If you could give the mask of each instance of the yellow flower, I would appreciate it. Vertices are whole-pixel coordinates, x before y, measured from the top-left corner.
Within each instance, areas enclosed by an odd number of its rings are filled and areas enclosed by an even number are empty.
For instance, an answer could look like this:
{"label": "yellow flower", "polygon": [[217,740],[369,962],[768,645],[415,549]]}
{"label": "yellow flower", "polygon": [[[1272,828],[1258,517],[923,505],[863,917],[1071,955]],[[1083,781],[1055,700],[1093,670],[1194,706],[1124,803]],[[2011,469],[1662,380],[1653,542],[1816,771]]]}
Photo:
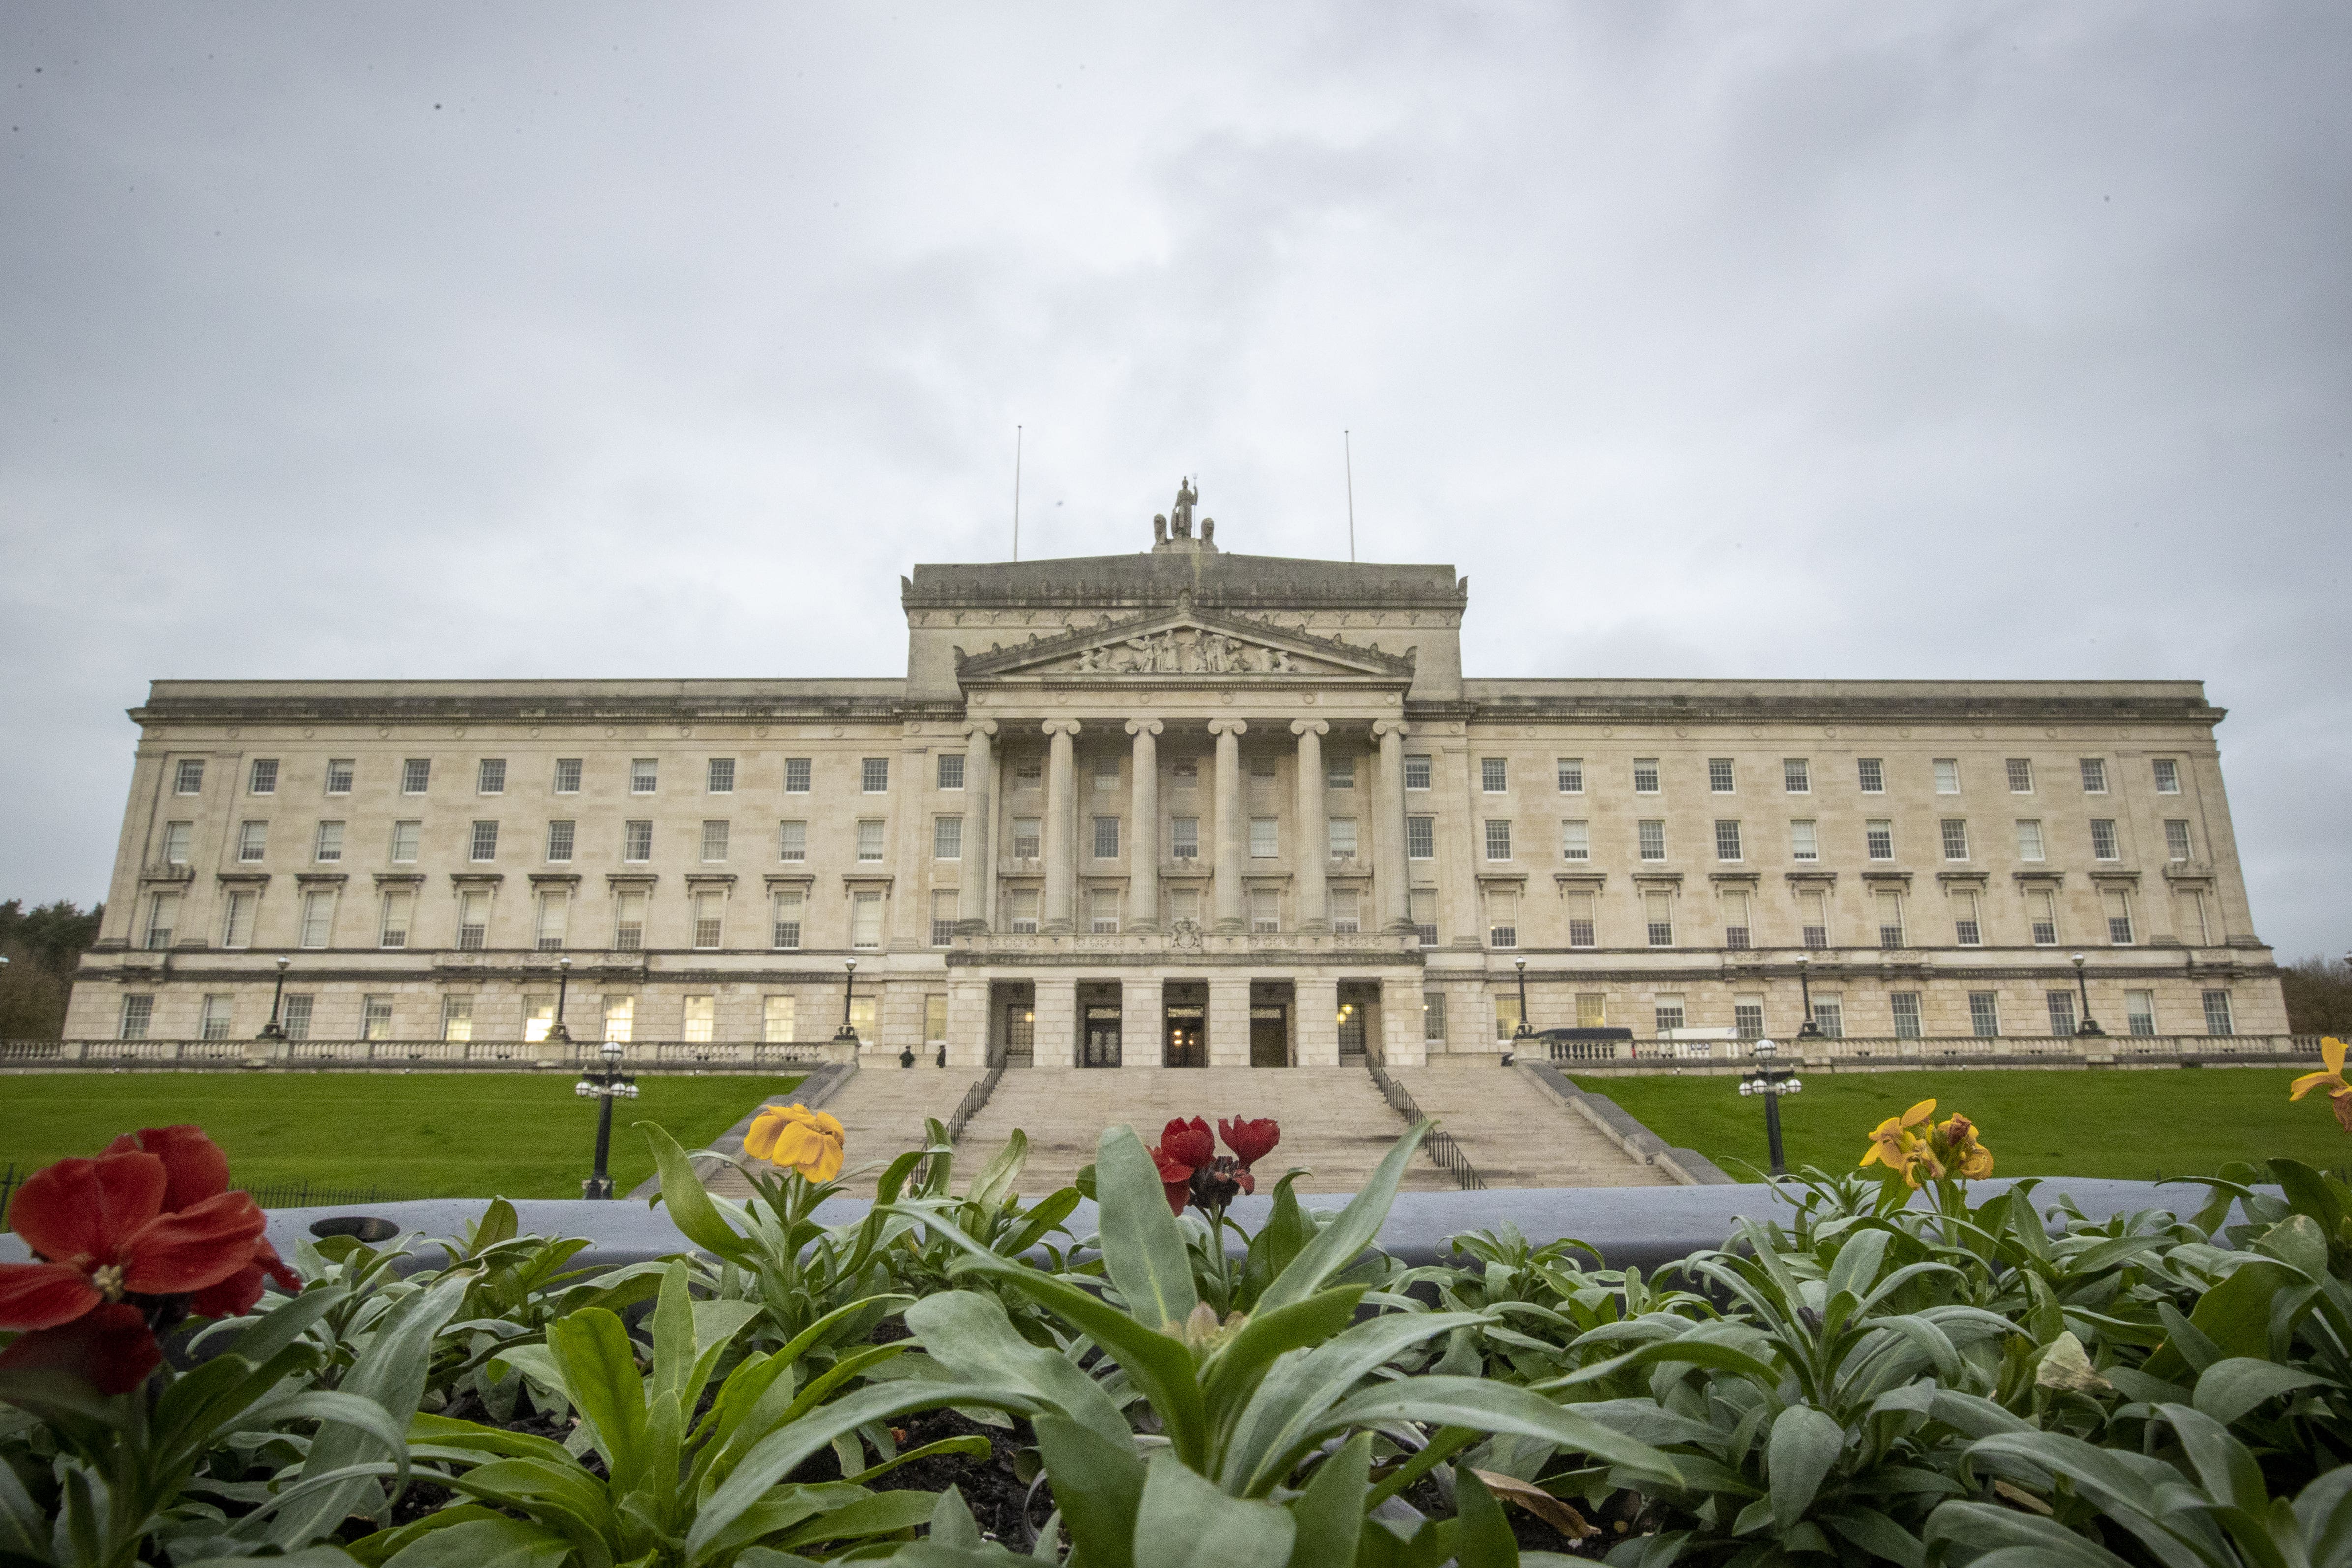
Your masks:
{"label": "yellow flower", "polygon": [[[1924,1140],[1910,1130],[1929,1121],[1937,1103],[1932,1098],[1916,1104],[1899,1117],[1885,1120],[1871,1134],[1872,1143],[1858,1164],[1863,1166],[1882,1162],[1891,1173],[1904,1175],[1915,1187],[1917,1184],[1911,1172],[1914,1163],[1927,1157]],[[1932,1173],[1941,1176],[1940,1166]]]}
{"label": "yellow flower", "polygon": [[844,1160],[844,1127],[834,1115],[799,1104],[762,1106],[744,1139],[745,1154],[793,1170],[812,1182],[827,1183],[839,1175]]}
{"label": "yellow flower", "polygon": [[2323,1040],[2321,1051],[2328,1071],[2303,1075],[2291,1084],[2290,1101],[2298,1101],[2313,1089],[2326,1087],[2330,1096],[2331,1106],[2339,1123],[2348,1132],[2352,1132],[2352,1083],[2347,1083],[2343,1074],[2347,1048],[2345,1042],[2331,1037]]}
{"label": "yellow flower", "polygon": [[1978,1142],[1975,1124],[1963,1114],[1956,1113],[1936,1130],[1937,1141],[1943,1146],[1944,1157],[1952,1175],[1966,1178],[1980,1178],[1991,1175],[1994,1162],[1990,1152]]}

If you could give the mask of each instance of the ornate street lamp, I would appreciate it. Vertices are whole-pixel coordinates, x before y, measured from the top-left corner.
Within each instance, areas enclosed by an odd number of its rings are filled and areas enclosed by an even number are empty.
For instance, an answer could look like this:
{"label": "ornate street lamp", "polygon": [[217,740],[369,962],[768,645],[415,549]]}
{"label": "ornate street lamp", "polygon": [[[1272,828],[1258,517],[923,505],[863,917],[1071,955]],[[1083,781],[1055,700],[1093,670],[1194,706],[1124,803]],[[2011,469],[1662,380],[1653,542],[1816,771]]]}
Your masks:
{"label": "ornate street lamp", "polygon": [[1778,1047],[1772,1040],[1763,1039],[1756,1041],[1753,1049],[1757,1062],[1756,1075],[1742,1080],[1738,1090],[1743,1096],[1760,1095],[1764,1098],[1769,1167],[1774,1176],[1786,1174],[1778,1102],[1782,1095],[1801,1092],[1801,1081],[1792,1072],[1777,1075],[1771,1071]]}
{"label": "ornate street lamp", "polygon": [[858,1038],[851,1022],[852,992],[856,961],[853,958],[845,962],[844,1009],[843,1019],[833,1041],[837,1046],[846,1044],[854,1052],[858,1047]]}
{"label": "ornate street lamp", "polygon": [[568,988],[568,976],[572,962],[568,955],[559,958],[559,996],[552,1023],[546,1037],[549,1041],[568,1046],[572,1040],[564,1023],[565,1003]]}
{"label": "ornate street lamp", "polygon": [[2077,1037],[2103,1037],[2105,1031],[2093,1017],[2088,1001],[2084,968],[2086,961],[2084,955],[2078,953],[2072,956],[2071,962],[2076,974],[2081,1001],[2082,1018],[2074,1032]]}
{"label": "ornate street lamp", "polygon": [[1801,953],[1797,956],[1803,1005],[1803,1019],[1799,1032],[1799,1038],[1808,1040],[1821,1038],[1822,1032],[1815,1021],[1810,998],[1809,974],[1811,959],[1809,955]]}
{"label": "ornate street lamp", "polygon": [[1531,1039],[1534,1034],[1528,1017],[1526,980],[1527,960],[1524,956],[1516,958],[1514,962],[1517,976],[1519,1019],[1517,1027],[1514,1032],[1514,1042]]}
{"label": "ornate street lamp", "polygon": [[290,960],[282,955],[275,960],[277,974],[270,1019],[257,1036],[257,1040],[271,1041],[284,1040],[287,1037],[280,1022],[280,1013],[284,981]]}
{"label": "ornate street lamp", "polygon": [[585,1073],[575,1085],[576,1095],[599,1101],[599,1118],[593,1175],[583,1182],[583,1198],[610,1199],[614,1195],[614,1184],[608,1171],[613,1105],[614,1098],[637,1098],[639,1092],[633,1075],[624,1073],[618,1069],[626,1048],[619,1041],[606,1040],[598,1046],[604,1064],[602,1071]]}

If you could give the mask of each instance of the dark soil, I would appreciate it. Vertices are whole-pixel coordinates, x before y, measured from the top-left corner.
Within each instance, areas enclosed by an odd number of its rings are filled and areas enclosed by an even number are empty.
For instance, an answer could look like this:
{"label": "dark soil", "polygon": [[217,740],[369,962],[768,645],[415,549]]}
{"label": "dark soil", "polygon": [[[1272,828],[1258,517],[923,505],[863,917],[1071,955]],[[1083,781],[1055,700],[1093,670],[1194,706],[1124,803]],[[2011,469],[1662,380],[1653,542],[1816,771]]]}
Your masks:
{"label": "dark soil", "polygon": [[[1638,1521],[1643,1500],[1637,1493],[1620,1491],[1606,1499],[1598,1510],[1589,1508],[1580,1500],[1569,1500],[1569,1504],[1598,1531],[1574,1540],[1548,1521],[1506,1498],[1499,1498],[1519,1549],[1599,1560],[1637,1530],[1649,1528]],[[1444,1519],[1454,1514],[1434,1481],[1425,1477],[1402,1493],[1405,1500],[1429,1517]]]}
{"label": "dark soil", "polygon": [[[939,1456],[908,1464],[868,1483],[874,1490],[942,1492],[951,1485],[958,1489],[984,1536],[1024,1551],[1053,1510],[1047,1488],[1040,1486],[1032,1503],[1029,1485],[1020,1479],[1014,1469],[1015,1456],[1035,1443],[1026,1420],[1017,1420],[1012,1429],[982,1426],[951,1409],[941,1408],[901,1416],[895,1426],[901,1451],[955,1437],[976,1435],[988,1438],[992,1452],[986,1460],[958,1455]],[[840,1479],[837,1462],[830,1448],[811,1458],[790,1479],[808,1483]]]}

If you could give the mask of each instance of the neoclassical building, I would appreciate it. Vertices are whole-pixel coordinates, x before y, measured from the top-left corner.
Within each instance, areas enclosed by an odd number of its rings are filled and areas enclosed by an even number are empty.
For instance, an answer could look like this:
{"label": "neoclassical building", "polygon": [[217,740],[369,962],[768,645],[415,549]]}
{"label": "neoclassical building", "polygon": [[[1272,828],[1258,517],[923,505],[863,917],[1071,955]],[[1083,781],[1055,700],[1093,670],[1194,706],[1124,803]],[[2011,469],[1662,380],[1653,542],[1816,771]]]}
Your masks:
{"label": "neoclassical building", "polygon": [[1497,1051],[1517,1026],[1522,981],[1533,1026],[1618,1026],[1711,1052],[1710,1041],[1796,1031],[1806,1003],[1830,1035],[1977,1040],[2072,1033],[2083,995],[2110,1036],[2278,1033],[2285,1025],[2274,967],[2250,918],[2213,734],[2222,716],[2195,682],[1856,682],[1470,678],[1461,665],[1468,584],[1448,566],[1360,564],[1227,554],[1191,524],[1189,491],[1146,553],[917,569],[900,585],[909,643],[904,676],[869,679],[155,682],[145,704],[103,936],[74,989],[69,1039],[251,1039],[268,1020],[281,967],[287,1032],[316,1040],[541,1040],[557,1006],[575,1040],[824,1041],[848,1016],[867,1052],[1045,1066],[1329,1063],[1374,1043],[1392,1062]]}

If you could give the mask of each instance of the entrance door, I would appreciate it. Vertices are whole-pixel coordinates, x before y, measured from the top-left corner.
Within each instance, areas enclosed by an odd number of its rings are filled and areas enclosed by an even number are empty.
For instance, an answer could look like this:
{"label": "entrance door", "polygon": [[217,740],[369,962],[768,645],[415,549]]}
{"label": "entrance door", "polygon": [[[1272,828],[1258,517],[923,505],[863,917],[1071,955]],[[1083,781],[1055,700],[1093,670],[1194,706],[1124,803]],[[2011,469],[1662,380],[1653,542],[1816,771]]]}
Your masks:
{"label": "entrance door", "polygon": [[1206,1068],[1207,1062],[1204,1032],[1205,1007],[1178,1005],[1166,1008],[1166,1037],[1165,1065],[1173,1068]]}
{"label": "entrance door", "polygon": [[1007,1065],[1028,1067],[1034,1061],[1034,1008],[1029,1002],[1013,1002],[1005,1009],[1004,1030],[1005,1061]]}
{"label": "entrance door", "polygon": [[1116,1068],[1121,1064],[1121,1011],[1116,1006],[1097,1006],[1087,1008],[1083,1065],[1091,1068]]}
{"label": "entrance door", "polygon": [[1255,1068],[1282,1068],[1289,1065],[1286,1007],[1280,1005],[1255,1005],[1251,1008],[1251,1065]]}

